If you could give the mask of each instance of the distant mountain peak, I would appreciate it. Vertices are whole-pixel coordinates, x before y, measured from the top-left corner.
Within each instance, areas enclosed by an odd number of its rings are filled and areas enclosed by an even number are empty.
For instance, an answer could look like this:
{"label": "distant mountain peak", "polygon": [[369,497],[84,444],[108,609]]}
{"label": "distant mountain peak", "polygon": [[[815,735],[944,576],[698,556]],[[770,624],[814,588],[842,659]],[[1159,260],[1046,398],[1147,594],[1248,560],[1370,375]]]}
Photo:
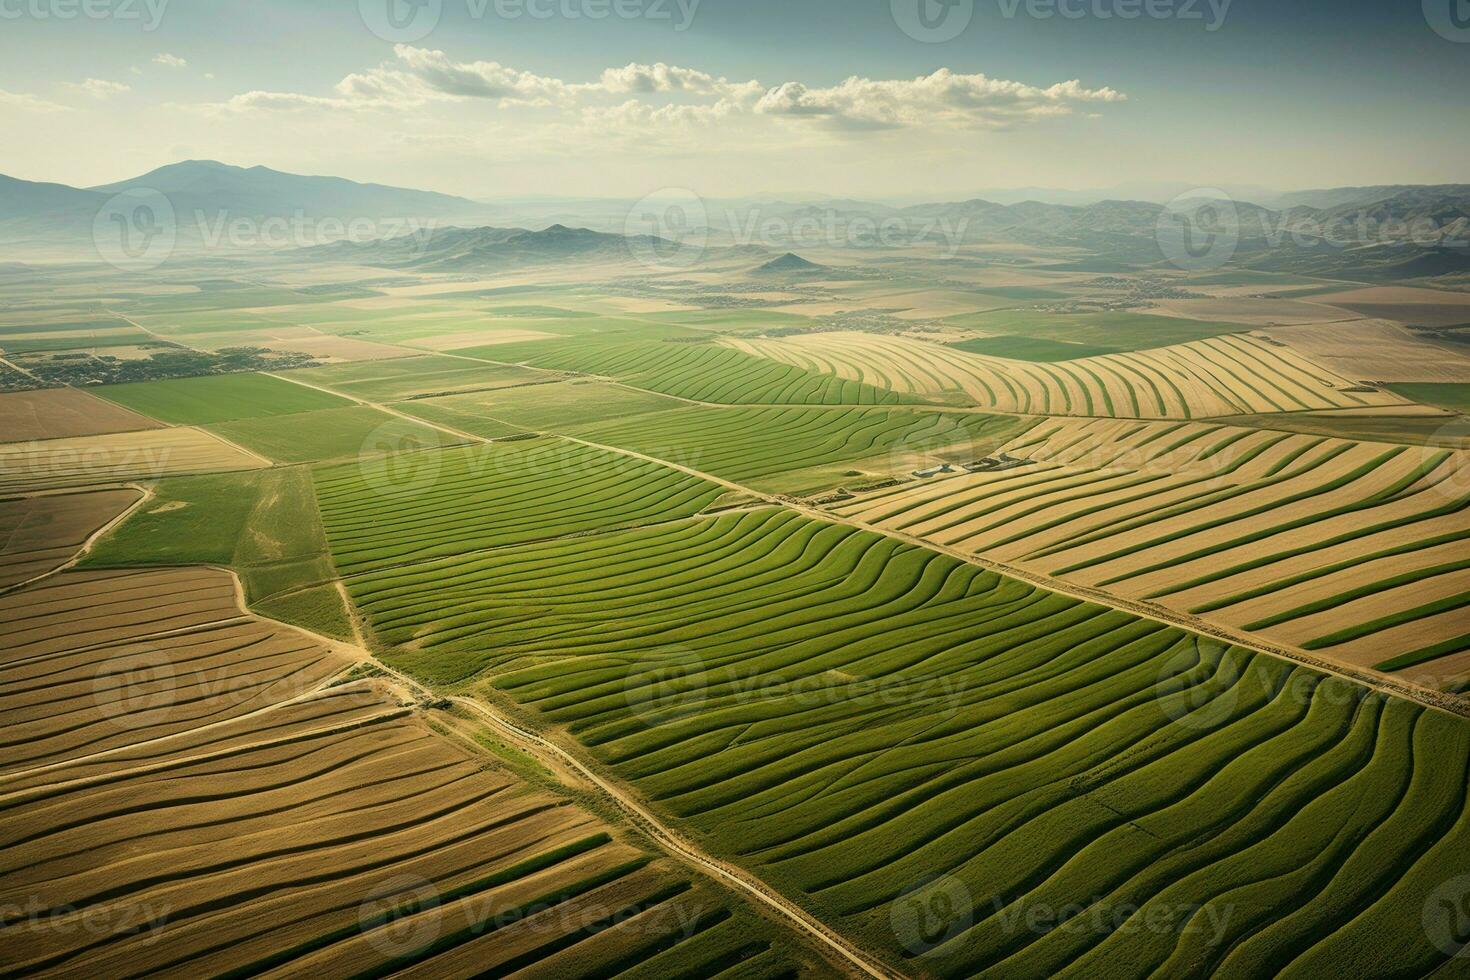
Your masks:
{"label": "distant mountain peak", "polygon": [[809,261],[789,251],[759,266],[752,271],[757,274],[782,274],[805,273],[825,271],[826,267]]}

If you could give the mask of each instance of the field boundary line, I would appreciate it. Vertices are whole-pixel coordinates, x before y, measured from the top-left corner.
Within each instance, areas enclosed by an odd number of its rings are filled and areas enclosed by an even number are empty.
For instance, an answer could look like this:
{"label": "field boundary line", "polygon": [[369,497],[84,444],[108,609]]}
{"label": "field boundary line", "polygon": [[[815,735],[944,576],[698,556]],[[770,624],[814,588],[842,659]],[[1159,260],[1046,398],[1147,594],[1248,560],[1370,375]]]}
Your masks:
{"label": "field boundary line", "polygon": [[550,753],[592,784],[630,818],[634,826],[671,854],[695,866],[705,873],[755,898],[837,953],[863,974],[881,980],[901,980],[902,975],[872,958],[798,905],[787,899],[753,874],[714,858],[667,826],[629,793],[595,771],[574,754],[552,740],[507,718],[480,700],[460,695],[441,696],[422,683],[366,654],[371,664],[433,701],[446,701],[470,711],[493,728],[542,753]]}

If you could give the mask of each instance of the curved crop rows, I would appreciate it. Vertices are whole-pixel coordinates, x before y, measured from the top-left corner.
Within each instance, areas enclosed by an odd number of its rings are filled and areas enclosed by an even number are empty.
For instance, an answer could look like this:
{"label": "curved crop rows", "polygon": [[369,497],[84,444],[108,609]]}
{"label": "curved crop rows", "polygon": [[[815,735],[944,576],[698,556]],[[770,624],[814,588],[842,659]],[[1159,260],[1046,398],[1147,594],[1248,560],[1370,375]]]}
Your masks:
{"label": "curved crop rows", "polygon": [[402,455],[384,461],[318,469],[315,477],[324,526],[337,564],[348,572],[395,562],[416,561],[522,541],[573,534],[606,527],[688,516],[702,510],[724,491],[718,486],[657,465],[558,440],[535,440]]}
{"label": "curved crop rows", "polygon": [[[1320,976],[1321,962],[1355,962],[1367,973],[1428,974],[1449,960],[1418,925],[1426,902],[1470,843],[1470,724],[1306,670],[1021,584],[941,555],[864,532],[769,509],[443,560],[427,580],[411,569],[385,569],[354,579],[353,594],[402,667],[441,681],[482,680],[572,733],[656,804],[868,943],[932,975],[1206,975]],[[907,929],[897,908],[937,890],[951,911],[937,930]],[[1057,929],[1030,925],[1048,913],[1099,915],[1107,928]]]}
{"label": "curved crop rows", "polygon": [[1005,448],[1029,465],[882,490],[836,508],[844,516],[1210,617],[1363,666],[1422,667],[1441,683],[1470,668],[1470,658],[1439,659],[1470,649],[1466,613],[1470,571],[1464,549],[1470,537],[1470,454],[1197,423],[1046,421]]}
{"label": "curved crop rows", "polygon": [[1351,391],[1354,383],[1286,349],[1244,334],[1216,337],[1168,347],[1047,363],[1021,361],[972,354],[942,345],[901,338],[855,333],[822,333],[772,340],[723,340],[735,349],[809,370],[917,395],[960,390],[982,407],[1028,414],[1133,418],[1197,418],[1399,404],[1402,400],[1385,392]]}
{"label": "curved crop rows", "polygon": [[[578,341],[518,348],[516,356],[530,355],[523,362],[534,366],[614,378],[634,386],[697,401],[727,404],[784,404],[881,405],[915,401],[881,387],[807,370],[711,343],[679,341],[618,342]],[[498,360],[504,353],[493,347],[483,349],[484,357]],[[457,353],[475,355],[479,348]]]}

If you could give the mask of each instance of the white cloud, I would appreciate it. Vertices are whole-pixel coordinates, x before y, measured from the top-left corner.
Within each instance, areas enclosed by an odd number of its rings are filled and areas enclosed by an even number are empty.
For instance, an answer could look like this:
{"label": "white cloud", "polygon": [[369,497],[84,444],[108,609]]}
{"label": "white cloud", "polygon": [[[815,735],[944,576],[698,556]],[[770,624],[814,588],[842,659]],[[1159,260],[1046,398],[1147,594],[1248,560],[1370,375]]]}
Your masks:
{"label": "white cloud", "polygon": [[0,89],[0,107],[8,108],[30,112],[62,112],[69,111],[69,107],[55,103],[24,93],[15,93]]}
{"label": "white cloud", "polygon": [[83,83],[68,86],[94,98],[105,99],[132,91],[131,85],[93,78],[88,78]]}
{"label": "white cloud", "polygon": [[159,54],[153,59],[153,63],[172,68],[183,68],[187,67],[188,63],[186,59],[165,52]]}
{"label": "white cloud", "polygon": [[756,112],[768,115],[815,119],[846,128],[896,128],[937,124],[950,126],[990,128],[1004,127],[1035,119],[1072,114],[1078,104],[1125,101],[1125,96],[1110,88],[1086,89],[1076,79],[1042,88],[979,74],[963,75],[944,69],[910,80],[874,80],[853,76],[836,86],[812,89],[798,82],[789,82],[766,93],[756,105]]}
{"label": "white cloud", "polygon": [[792,134],[791,126],[806,125],[813,134],[835,129],[850,131],[914,128],[1001,129],[1049,118],[1069,116],[1127,98],[1111,88],[1087,88],[1074,79],[1045,87],[945,69],[912,79],[876,80],[855,75],[831,87],[812,87],[795,80],[768,89],[757,80],[734,81],[692,68],[662,63],[632,63],[602,71],[595,82],[572,82],[515,68],[493,61],[456,62],[443,51],[397,44],[392,60],[341,79],[332,95],[253,91],[232,98],[223,108],[239,112],[325,110],[395,111],[487,101],[502,107],[547,110],[591,133],[636,135],[674,128],[701,129],[714,124],[744,126],[749,133],[762,124],[775,135]]}

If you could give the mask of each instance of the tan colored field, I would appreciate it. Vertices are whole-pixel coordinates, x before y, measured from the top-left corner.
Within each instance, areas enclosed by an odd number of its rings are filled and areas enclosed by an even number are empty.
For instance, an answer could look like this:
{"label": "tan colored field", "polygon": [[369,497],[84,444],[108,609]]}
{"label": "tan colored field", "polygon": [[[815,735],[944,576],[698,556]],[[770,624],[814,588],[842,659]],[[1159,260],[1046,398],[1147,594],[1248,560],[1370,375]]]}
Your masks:
{"label": "tan colored field", "polygon": [[1434,327],[1470,323],[1470,293],[1448,291],[1406,286],[1375,286],[1321,295],[1312,298],[1316,302],[1329,304],[1372,318],[1382,318],[1415,325]]}
{"label": "tan colored field", "polygon": [[[1432,604],[1465,593],[1468,581],[1457,560],[1470,536],[1470,454],[1446,450],[1349,442],[1330,438],[1198,423],[1046,420],[1004,449],[1031,464],[997,472],[968,474],[880,491],[834,507],[837,513],[1019,566],[1204,616],[1355,665],[1372,666],[1463,637],[1470,641],[1470,624],[1463,607],[1441,613]],[[1377,622],[1384,617],[1406,617],[1404,627]]]}
{"label": "tan colored field", "polygon": [[[247,619],[236,610],[231,622],[191,627],[183,634],[134,622],[128,610],[116,604],[116,580],[94,583],[110,590],[93,594],[116,612],[118,638],[110,637],[105,618],[98,628],[80,632],[74,641],[37,655],[33,643],[0,650],[0,709],[8,720],[0,773],[44,767],[248,715],[308,694],[352,662],[299,633]],[[162,627],[189,617],[190,595],[158,595],[154,623]],[[43,583],[17,592],[13,598],[46,601],[49,597]],[[25,634],[28,623],[12,619],[7,626]],[[175,600],[182,607],[176,615],[166,607]],[[134,596],[125,603],[135,609],[141,600]]]}
{"label": "tan colored field", "polygon": [[1156,300],[1151,311],[1179,317],[1257,325],[1304,323],[1318,322],[1342,316],[1337,310],[1308,300],[1280,299],[1260,299],[1248,296],[1229,298],[1205,299],[1170,299]]}
{"label": "tan colored field", "polygon": [[414,346],[440,351],[479,346],[484,346],[550,339],[555,339],[557,335],[534,330],[518,329],[490,329],[477,331],[463,331],[420,338],[413,340]]}
{"label": "tan colored field", "polygon": [[1403,326],[1386,320],[1361,321],[1276,328],[1262,331],[1274,339],[1286,343],[1302,354],[1354,379],[1393,382],[1470,382],[1470,357],[1460,351],[1424,340]]}
{"label": "tan colored field", "polygon": [[725,340],[726,344],[751,354],[907,393],[963,392],[984,408],[1032,414],[1140,418],[1195,418],[1346,407],[1402,404],[1402,400],[1386,392],[1350,392],[1351,382],[1279,346],[1245,335],[1224,336],[1165,348],[1052,363],[1026,362],[972,354],[933,343],[861,333],[804,334],[778,340]]}
{"label": "tan colored field", "polygon": [[173,475],[256,468],[268,463],[205,431],[187,426],[163,429],[0,445],[0,494],[52,488],[99,485]]}
{"label": "tan colored field", "polygon": [[162,428],[160,423],[75,388],[56,388],[0,394],[0,443],[25,442],[36,440],[60,439],[109,433]]}
{"label": "tan colored field", "polygon": [[8,588],[54,569],[68,562],[93,534],[123,513],[143,497],[139,490],[119,489],[77,494],[59,494],[0,501],[0,588]]}

